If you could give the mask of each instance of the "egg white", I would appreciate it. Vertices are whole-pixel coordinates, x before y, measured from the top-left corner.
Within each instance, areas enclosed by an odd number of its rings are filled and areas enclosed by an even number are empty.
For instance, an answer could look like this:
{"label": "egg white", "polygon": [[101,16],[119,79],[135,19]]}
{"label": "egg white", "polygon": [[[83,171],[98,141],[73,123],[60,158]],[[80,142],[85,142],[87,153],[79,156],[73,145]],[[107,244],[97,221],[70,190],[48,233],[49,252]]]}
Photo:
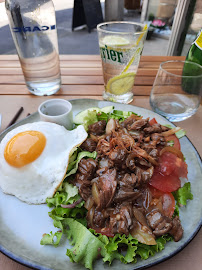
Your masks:
{"label": "egg white", "polygon": [[[8,132],[1,142],[0,147],[0,186],[4,193],[13,195],[25,202],[29,204],[38,204],[45,203],[47,198],[51,198],[54,194],[62,182],[68,167],[69,159],[70,156],[76,147],[82,144],[87,137],[87,133],[82,125],[71,131],[66,130],[65,128],[56,124],[43,121],[26,124],[18,127]],[[40,156],[34,161],[20,168],[13,167],[7,163],[4,157],[4,150],[8,142],[12,137],[21,132],[27,131],[29,130],[34,130],[43,133],[46,138],[46,145]]]}

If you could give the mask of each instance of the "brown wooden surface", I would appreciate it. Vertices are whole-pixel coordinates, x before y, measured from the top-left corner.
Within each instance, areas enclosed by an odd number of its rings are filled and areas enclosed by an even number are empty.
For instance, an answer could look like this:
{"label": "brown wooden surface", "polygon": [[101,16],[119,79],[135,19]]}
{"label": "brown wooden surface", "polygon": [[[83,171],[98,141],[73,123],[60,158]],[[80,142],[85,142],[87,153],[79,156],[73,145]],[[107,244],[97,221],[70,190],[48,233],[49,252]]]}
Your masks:
{"label": "brown wooden surface", "polygon": [[[57,94],[50,97],[39,97],[31,95],[25,86],[22,73],[18,59],[16,55],[0,55],[0,112],[2,115],[2,125],[0,132],[4,129],[21,106],[25,108],[19,119],[23,119],[29,113],[34,113],[37,109],[40,103],[47,99],[56,98],[54,97],[67,99],[82,98],[102,99],[103,83],[100,57],[92,55],[63,55],[60,57],[61,61],[62,83],[62,88]],[[185,57],[178,57],[142,56],[133,91],[134,93],[134,99],[131,104],[149,109],[151,109],[149,103],[149,97],[153,82],[160,63],[169,60],[183,60]],[[202,268],[202,232],[199,232],[190,244],[178,254],[172,258],[168,260],[150,268],[150,270],[198,270]],[[202,145],[201,141],[202,127],[202,105],[200,107],[196,114],[190,118],[178,124],[187,131],[187,135],[202,157]],[[17,263],[8,258],[4,255],[0,253],[0,270],[24,270],[28,268]]]}

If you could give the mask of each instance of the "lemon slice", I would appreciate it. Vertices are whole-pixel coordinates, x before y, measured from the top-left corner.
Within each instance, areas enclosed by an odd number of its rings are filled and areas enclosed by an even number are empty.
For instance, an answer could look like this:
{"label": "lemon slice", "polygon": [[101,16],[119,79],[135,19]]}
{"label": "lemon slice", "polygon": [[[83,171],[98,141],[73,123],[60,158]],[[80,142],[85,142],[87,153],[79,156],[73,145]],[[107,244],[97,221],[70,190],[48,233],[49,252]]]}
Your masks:
{"label": "lemon slice", "polygon": [[127,39],[126,38],[115,35],[107,35],[109,36],[105,36],[102,40],[101,43],[103,44],[101,45],[114,46],[123,46],[131,44],[129,43],[131,42]]}
{"label": "lemon slice", "polygon": [[109,80],[106,87],[106,91],[111,93],[112,94],[117,95],[121,95],[126,93],[132,89],[134,83],[135,73],[133,72],[131,73],[126,73],[116,76],[115,76]]}

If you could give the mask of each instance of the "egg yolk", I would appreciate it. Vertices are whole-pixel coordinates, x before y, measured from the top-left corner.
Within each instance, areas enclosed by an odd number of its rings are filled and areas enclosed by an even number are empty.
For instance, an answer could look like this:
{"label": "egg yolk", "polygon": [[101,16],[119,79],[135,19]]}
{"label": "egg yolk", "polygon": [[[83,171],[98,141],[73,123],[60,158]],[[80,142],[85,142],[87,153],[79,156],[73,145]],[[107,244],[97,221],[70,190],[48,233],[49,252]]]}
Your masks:
{"label": "egg yolk", "polygon": [[38,158],[40,156],[44,149],[46,144],[46,138],[41,132],[37,131],[27,131],[16,134],[14,137],[13,136],[7,144],[4,151],[4,155],[5,159],[11,166],[18,167],[22,167],[32,162]]}

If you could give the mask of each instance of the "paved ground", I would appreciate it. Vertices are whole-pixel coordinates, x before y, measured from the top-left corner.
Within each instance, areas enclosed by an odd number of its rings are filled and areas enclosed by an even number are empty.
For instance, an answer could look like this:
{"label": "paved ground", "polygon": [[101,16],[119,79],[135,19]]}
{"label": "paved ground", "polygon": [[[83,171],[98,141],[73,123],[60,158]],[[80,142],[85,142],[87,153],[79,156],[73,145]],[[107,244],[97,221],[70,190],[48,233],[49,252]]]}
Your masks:
{"label": "paved ground", "polygon": [[[58,34],[58,38],[59,48],[60,54],[99,54],[97,32],[95,28],[90,34],[86,28],[80,29],[72,32],[72,16],[73,6],[74,0],[53,0],[55,6]],[[16,54],[15,46],[12,38],[8,24],[8,21],[4,6],[4,3],[0,0],[0,54]],[[166,55],[168,44],[168,39],[165,39],[157,37],[152,37],[151,40],[146,40],[143,52],[143,55]],[[202,1],[198,0],[197,3],[193,20],[192,24],[190,28],[197,31],[201,24],[202,12]],[[128,12],[125,9],[124,16],[124,20],[140,22],[140,14],[137,12]],[[192,41],[192,40],[187,42],[183,53],[185,56]],[[101,0],[102,8],[104,17],[104,0]]]}
{"label": "paved ground", "polygon": [[[86,28],[85,28],[72,32],[72,14],[73,0],[53,0],[55,5],[58,34],[58,38],[59,48],[60,54],[97,54],[99,53],[97,33],[96,29],[89,33]],[[4,3],[0,3],[0,15],[1,13],[0,22],[0,54],[15,54],[16,52],[8,24],[8,21],[4,6]],[[165,55],[167,48],[168,44],[168,40],[154,37],[150,40],[145,42],[145,46],[144,48],[143,55]],[[125,10],[124,20],[136,21],[139,22],[140,20],[140,14],[137,12],[128,12]],[[101,0],[103,11],[104,16],[104,0]]]}

